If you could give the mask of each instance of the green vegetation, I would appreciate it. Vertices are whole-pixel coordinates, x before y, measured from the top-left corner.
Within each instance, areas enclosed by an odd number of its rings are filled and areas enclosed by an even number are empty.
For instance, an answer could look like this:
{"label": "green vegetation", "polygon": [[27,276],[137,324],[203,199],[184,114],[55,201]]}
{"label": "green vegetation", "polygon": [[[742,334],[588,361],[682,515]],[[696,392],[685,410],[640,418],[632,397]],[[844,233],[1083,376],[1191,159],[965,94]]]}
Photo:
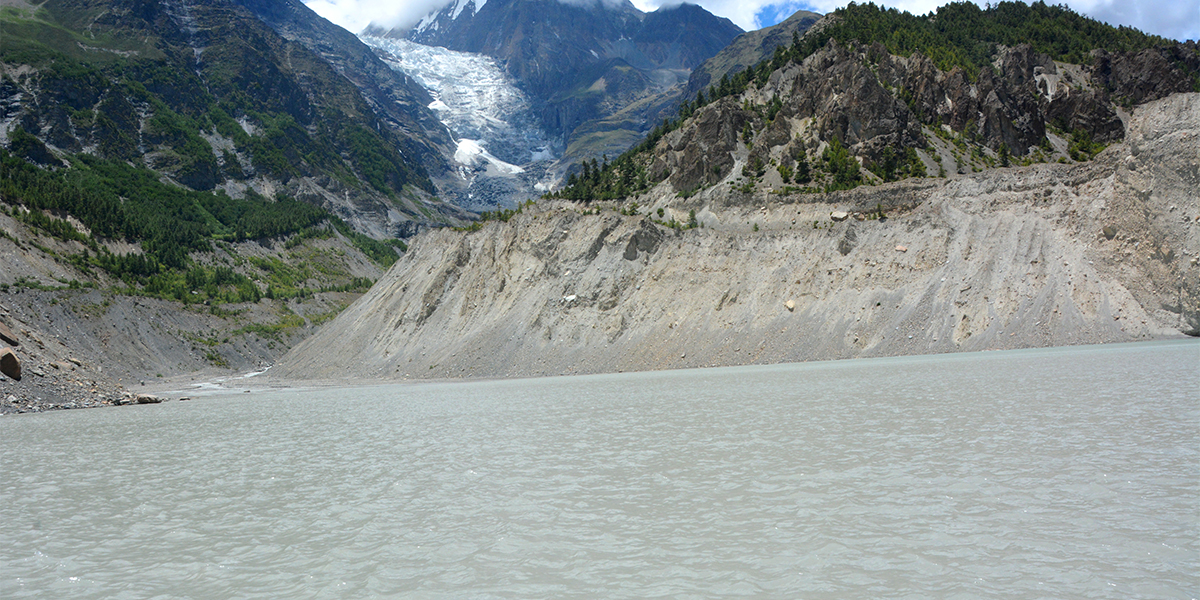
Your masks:
{"label": "green vegetation", "polygon": [[330,220],[337,231],[347,238],[355,247],[377,263],[386,268],[391,266],[398,258],[397,252],[403,252],[407,250],[407,245],[401,240],[395,238],[381,241],[359,233],[353,230],[338,217],[330,216]]}
{"label": "green vegetation", "polygon": [[[189,265],[188,252],[210,250],[213,239],[238,240],[268,238],[292,233],[317,224],[330,217],[327,212],[317,207],[284,198],[274,203],[254,195],[245,200],[234,200],[225,195],[194,191],[162,183],[155,172],[118,161],[80,155],[74,156],[72,167],[53,171],[39,168],[0,149],[0,196],[6,203],[22,205],[32,213],[50,210],[63,211],[77,217],[95,236],[141,243],[145,253],[134,257],[119,257],[102,252],[94,243],[89,244],[93,251],[100,252],[95,264],[119,277],[126,275],[148,276],[170,269],[183,269]],[[26,218],[55,237],[85,241],[85,237],[64,221],[58,226],[39,225],[46,217]]]}
{"label": "green vegetation", "polygon": [[606,156],[600,164],[594,159],[582,163],[582,174],[570,173],[563,189],[547,196],[572,200],[609,200],[625,198],[648,189],[656,182],[649,177],[644,160],[634,160],[637,153],[628,150],[610,164]]}
{"label": "green vegetation", "polygon": [[[380,124],[354,87],[320,58],[288,44],[256,20],[239,19],[224,9],[198,6],[191,16],[216,42],[205,49],[203,61],[197,62],[186,38],[164,29],[162,8],[151,4],[133,11],[114,13],[98,0],[83,0],[71,3],[50,3],[33,12],[10,10],[0,12],[4,41],[0,46],[0,63],[30,65],[39,70],[31,74],[6,76],[10,83],[33,89],[40,102],[23,104],[22,123],[43,123],[56,146],[75,153],[89,146],[103,159],[146,162],[156,170],[195,190],[209,190],[228,177],[246,178],[239,155],[257,171],[284,181],[299,176],[327,176],[353,188],[369,187],[392,198],[410,184],[433,193],[434,188],[421,167],[404,159],[399,150],[406,142]],[[58,163],[36,139],[19,135],[11,153],[40,165]],[[219,135],[236,150],[214,150],[203,135]]]}
{"label": "green vegetation", "polygon": [[868,166],[869,170],[884,182],[894,181],[910,177],[926,177],[926,167],[913,148],[906,148],[899,152],[891,148],[885,148],[882,152],[880,158]]}
{"label": "green vegetation", "polygon": [[1094,142],[1089,132],[1081,128],[1077,128],[1071,134],[1071,141],[1069,146],[1068,153],[1073,160],[1082,162],[1089,160],[1105,148],[1106,145]]}
{"label": "green vegetation", "polygon": [[479,219],[467,226],[456,228],[457,231],[462,231],[473,232],[482,229],[483,224],[489,221],[508,222],[511,218],[522,213],[524,209],[535,204],[534,200],[530,199],[522,203],[518,204],[515,209],[502,209],[495,211],[484,211],[479,214]]}
{"label": "green vegetation", "polygon": [[[332,236],[335,229],[370,258],[385,267],[391,265],[406,247],[401,240],[378,241],[351,230],[344,222],[318,207],[286,198],[271,201],[253,194],[241,201],[224,195],[190,190],[161,182],[154,172],[118,161],[83,155],[72,157],[70,168],[42,169],[0,148],[0,205],[7,214],[52,238],[79,243],[84,247],[81,252],[64,258],[84,272],[97,268],[123,281],[122,293],[145,295],[184,302],[256,302],[262,297],[281,298],[304,297],[320,291],[356,291],[369,288],[373,281],[355,277],[344,283],[309,289],[302,282],[315,276],[307,270],[304,276],[286,270],[278,259],[267,268],[257,263],[268,286],[265,295],[255,281],[223,264],[198,265],[190,255],[213,251],[215,243],[276,238],[296,234],[285,246],[294,249],[293,241]],[[113,254],[100,240],[114,240],[140,244],[141,253]],[[51,215],[64,213],[73,216],[90,231],[83,233],[65,219]],[[58,255],[48,248],[37,246],[49,255]]]}
{"label": "green vegetation", "polygon": [[826,193],[833,191],[851,189],[857,186],[862,181],[862,177],[858,161],[853,157],[837,138],[833,138],[822,153],[821,160],[826,171],[832,175],[832,181],[825,186]]}
{"label": "green vegetation", "polygon": [[[864,45],[881,44],[889,53],[904,57],[920,51],[944,71],[960,67],[973,81],[983,69],[991,69],[997,45],[1011,46],[1026,43],[1055,60],[1086,64],[1090,51],[1100,48],[1115,52],[1135,51],[1174,43],[1127,27],[1116,28],[1081,15],[1064,6],[1052,6],[1039,1],[1029,5],[1019,2],[1002,2],[983,8],[969,1],[949,4],[928,15],[920,16],[875,5],[852,3],[834,13],[840,18],[828,27],[801,37],[794,35],[791,45],[777,47],[772,57],[722,79],[679,107],[676,118],[660,123],[638,144],[610,163],[584,165],[583,175],[570,177],[565,187],[549,196],[582,201],[625,198],[643,192],[668,174],[659,172],[657,181],[647,177],[648,156],[659,141],[704,107],[726,97],[740,95],[751,86],[763,87],[773,71],[804,59],[834,40],[844,45],[854,41]],[[926,175],[924,165],[910,148],[887,149],[867,167],[883,181]],[[821,157],[821,166],[833,177],[823,190],[847,189],[863,181],[856,165],[850,165],[836,147]],[[786,185],[793,177],[797,183],[809,183],[808,163],[801,162],[795,167],[777,167]],[[1087,137],[1073,136],[1073,158],[1085,160],[1100,150]],[[742,106],[769,123],[783,105],[777,96],[764,106]],[[968,124],[962,136],[955,136],[954,142],[964,154],[974,142],[973,124]],[[974,163],[993,165],[997,159],[974,147]],[[733,187],[748,192],[754,189],[753,175],[742,173],[749,180]],[[740,135],[749,146],[755,131],[749,122]],[[912,104],[911,93],[903,89],[892,92]],[[1013,158],[1006,148],[998,156],[1001,164]],[[930,123],[940,136],[940,123]]]}
{"label": "green vegetation", "polygon": [[844,44],[854,40],[865,45],[881,42],[890,53],[901,56],[919,52],[932,59],[942,71],[960,67],[973,79],[981,69],[990,68],[996,45],[1030,44],[1036,52],[1047,54],[1055,60],[1079,64],[1090,62],[1089,51],[1100,48],[1113,52],[1135,51],[1170,44],[1171,40],[1146,34],[1128,27],[1117,28],[1079,14],[1064,6],[1052,6],[1039,1],[1029,5],[1019,2],[1002,2],[982,8],[971,2],[958,2],[945,5],[929,15],[921,16],[868,4],[851,4],[836,13],[842,18],[837,24],[803,40],[798,54],[801,60],[833,39]]}

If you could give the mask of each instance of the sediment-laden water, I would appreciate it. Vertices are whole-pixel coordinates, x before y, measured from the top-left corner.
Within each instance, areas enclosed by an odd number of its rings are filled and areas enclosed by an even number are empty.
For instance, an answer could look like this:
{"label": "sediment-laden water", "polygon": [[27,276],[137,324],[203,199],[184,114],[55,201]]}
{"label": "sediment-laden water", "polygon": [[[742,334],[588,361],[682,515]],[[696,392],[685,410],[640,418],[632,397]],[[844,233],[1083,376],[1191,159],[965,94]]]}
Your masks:
{"label": "sediment-laden water", "polygon": [[0,598],[729,598],[1193,598],[1200,592],[1200,346],[1192,342],[1091,347],[529,380],[244,393],[160,405],[0,417]]}

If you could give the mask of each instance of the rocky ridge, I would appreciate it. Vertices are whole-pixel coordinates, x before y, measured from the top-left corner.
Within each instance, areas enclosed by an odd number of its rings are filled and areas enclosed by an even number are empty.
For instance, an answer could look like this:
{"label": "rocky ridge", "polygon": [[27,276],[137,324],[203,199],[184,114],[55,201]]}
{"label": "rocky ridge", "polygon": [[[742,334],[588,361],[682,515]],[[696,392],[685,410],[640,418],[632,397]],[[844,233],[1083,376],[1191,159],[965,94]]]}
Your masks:
{"label": "rocky ridge", "polygon": [[[734,202],[716,189],[682,200],[667,183],[644,195],[638,216],[562,202],[550,203],[471,233],[431,231],[373,289],[317,333],[291,350],[271,372],[272,376],[350,378],[509,377],[778,362],[1129,341],[1200,334],[1200,147],[1200,94],[1176,94],[1135,108],[1123,138],[1089,162],[1002,168],[941,179],[915,179],[825,195],[757,193]],[[677,222],[692,210],[704,227],[682,231],[655,224],[657,210]]]}
{"label": "rocky ridge", "polygon": [[[799,162],[817,162],[831,141],[838,140],[861,165],[875,172],[864,174],[869,182],[888,178],[909,160],[912,170],[929,174],[974,172],[1006,161],[1086,160],[1086,155],[1071,150],[1083,142],[1106,145],[1124,136],[1123,117],[1134,104],[1194,90],[1190,72],[1200,72],[1200,56],[1193,43],[1122,54],[1095,52],[1091,66],[1056,62],[1026,46],[998,49],[993,70],[983,70],[975,82],[961,69],[939,70],[931,59],[917,53],[904,57],[892,55],[881,45],[840,44],[832,41],[802,61],[777,69],[759,85],[704,106],[684,126],[664,137],[654,150],[649,169],[655,181],[667,177],[678,191],[701,190],[727,178],[734,167],[754,163],[792,168]],[[767,167],[757,178],[759,184],[780,188],[788,184]]]}

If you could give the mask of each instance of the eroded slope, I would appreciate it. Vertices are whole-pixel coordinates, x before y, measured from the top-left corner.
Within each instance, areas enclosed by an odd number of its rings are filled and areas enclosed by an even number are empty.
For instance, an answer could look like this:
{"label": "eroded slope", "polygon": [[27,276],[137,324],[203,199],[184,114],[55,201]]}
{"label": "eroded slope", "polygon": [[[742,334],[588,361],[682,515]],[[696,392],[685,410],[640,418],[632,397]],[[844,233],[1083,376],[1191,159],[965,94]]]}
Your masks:
{"label": "eroded slope", "polygon": [[[1179,94],[1135,108],[1123,142],[1110,147],[1091,162],[996,169],[946,180],[919,179],[825,195],[760,196],[761,205],[729,204],[713,193],[695,211],[703,227],[684,231],[660,227],[647,218],[559,203],[523,212],[505,223],[489,223],[477,232],[431,231],[369,293],[286,356],[271,374],[289,377],[409,377],[518,376],[776,362],[1140,340],[1200,333],[1200,204],[1194,192],[1200,184],[1200,94]],[[646,198],[652,216],[662,207],[663,218],[686,219],[672,188],[664,183]],[[832,221],[834,211],[850,213],[846,220]],[[888,219],[865,218],[882,210]]]}

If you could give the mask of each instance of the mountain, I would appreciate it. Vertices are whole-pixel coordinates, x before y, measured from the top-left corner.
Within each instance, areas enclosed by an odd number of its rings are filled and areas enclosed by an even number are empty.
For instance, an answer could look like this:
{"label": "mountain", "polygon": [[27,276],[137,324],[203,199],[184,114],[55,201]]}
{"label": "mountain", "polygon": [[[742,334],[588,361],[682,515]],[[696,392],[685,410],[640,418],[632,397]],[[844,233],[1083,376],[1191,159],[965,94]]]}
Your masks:
{"label": "mountain", "polygon": [[[17,129],[37,139],[31,158],[53,165],[80,155],[112,161],[131,161],[193,190],[223,192],[235,200],[251,192],[271,197],[278,193],[318,205],[337,213],[354,226],[379,238],[412,233],[417,223],[459,222],[465,215],[456,209],[428,201],[436,191],[425,165],[438,163],[435,119],[419,103],[425,98],[411,85],[401,82],[361,44],[349,51],[326,45],[350,59],[375,60],[374,72],[389,79],[359,78],[364,87],[379,89],[372,102],[334,66],[302,44],[282,37],[240,4],[225,0],[50,0],[34,8],[6,10],[3,17],[4,40],[0,58],[8,68],[0,83],[0,93],[9,99],[0,118],[8,143]],[[409,111],[392,106],[378,115],[371,105],[388,106],[385,89],[408,99]],[[326,33],[337,38],[326,22]]]}
{"label": "mountain", "polygon": [[497,59],[534,102],[543,127],[569,156],[595,156],[622,151],[643,134],[664,108],[674,103],[692,68],[716,53],[742,31],[726,19],[716,17],[696,5],[684,4],[646,14],[627,2],[564,3],[557,0],[460,0],[425,18],[412,29],[386,31],[373,26],[363,33],[384,37],[405,37],[418,43],[483,54]]}
{"label": "mountain", "polygon": [[428,107],[429,95],[382,63],[368,47],[297,3],[218,0],[48,0],[40,4],[5,2],[0,12],[0,322],[28,376],[21,381],[1,377],[0,412],[112,402],[131,381],[196,371],[261,368],[368,288],[407,246],[399,239],[425,227],[466,224],[473,215],[437,199],[439,170],[448,171],[449,136]]}
{"label": "mountain", "polygon": [[731,75],[771,58],[778,47],[787,49],[793,42],[795,37],[804,34],[822,18],[820,14],[808,11],[798,11],[787,19],[773,26],[744,33],[736,37],[729,45],[694,69],[682,94],[682,98],[691,99],[725,76]]}
{"label": "mountain", "polygon": [[[1200,93],[1174,95],[1133,108],[1126,141],[1111,146],[1092,161],[989,170],[948,179],[915,179],[817,196],[757,194],[752,202],[726,196],[684,202],[663,188],[638,198],[639,208],[548,201],[469,233],[432,231],[362,298],[280,360],[269,375],[285,378],[430,378],[522,377],[738,365],[1118,342],[1200,335],[1200,283],[1195,262],[1200,252],[1200,203],[1194,193],[1194,158],[1200,150]],[[704,227],[680,230],[654,221],[687,221],[690,209]]]}
{"label": "mountain", "polygon": [[333,66],[337,73],[354,83],[370,106],[388,128],[398,133],[406,153],[414,155],[434,179],[449,168],[445,157],[453,153],[453,145],[446,129],[428,107],[433,100],[420,84],[384,63],[372,49],[346,30],[320,17],[299,0],[235,0],[236,4],[248,10],[285,39],[301,44]]}
{"label": "mountain", "polygon": [[963,174],[1010,164],[1055,161],[1084,161],[1124,135],[1123,116],[1134,105],[1183,92],[1200,91],[1200,54],[1194,42],[1184,44],[1103,25],[1057,7],[1004,3],[986,11],[964,3],[941,8],[933,19],[867,5],[854,5],[833,13],[771,58],[721,80],[681,107],[677,119],[654,131],[638,147],[556,195],[575,200],[625,198],[665,180],[687,197],[721,184],[746,195],[772,189],[779,193],[816,193],[927,175]]}
{"label": "mountain", "polygon": [[586,162],[565,188],[522,210],[497,213],[465,232],[432,231],[366,295],[282,359],[274,372],[281,376],[446,377],[535,376],[1112,342],[1200,335],[1200,202],[1194,194],[1200,135],[1200,48],[1089,20],[1062,7],[1003,3],[986,9],[960,2],[925,17],[854,3],[834,13],[772,57],[714,83],[638,145],[610,162]]}

